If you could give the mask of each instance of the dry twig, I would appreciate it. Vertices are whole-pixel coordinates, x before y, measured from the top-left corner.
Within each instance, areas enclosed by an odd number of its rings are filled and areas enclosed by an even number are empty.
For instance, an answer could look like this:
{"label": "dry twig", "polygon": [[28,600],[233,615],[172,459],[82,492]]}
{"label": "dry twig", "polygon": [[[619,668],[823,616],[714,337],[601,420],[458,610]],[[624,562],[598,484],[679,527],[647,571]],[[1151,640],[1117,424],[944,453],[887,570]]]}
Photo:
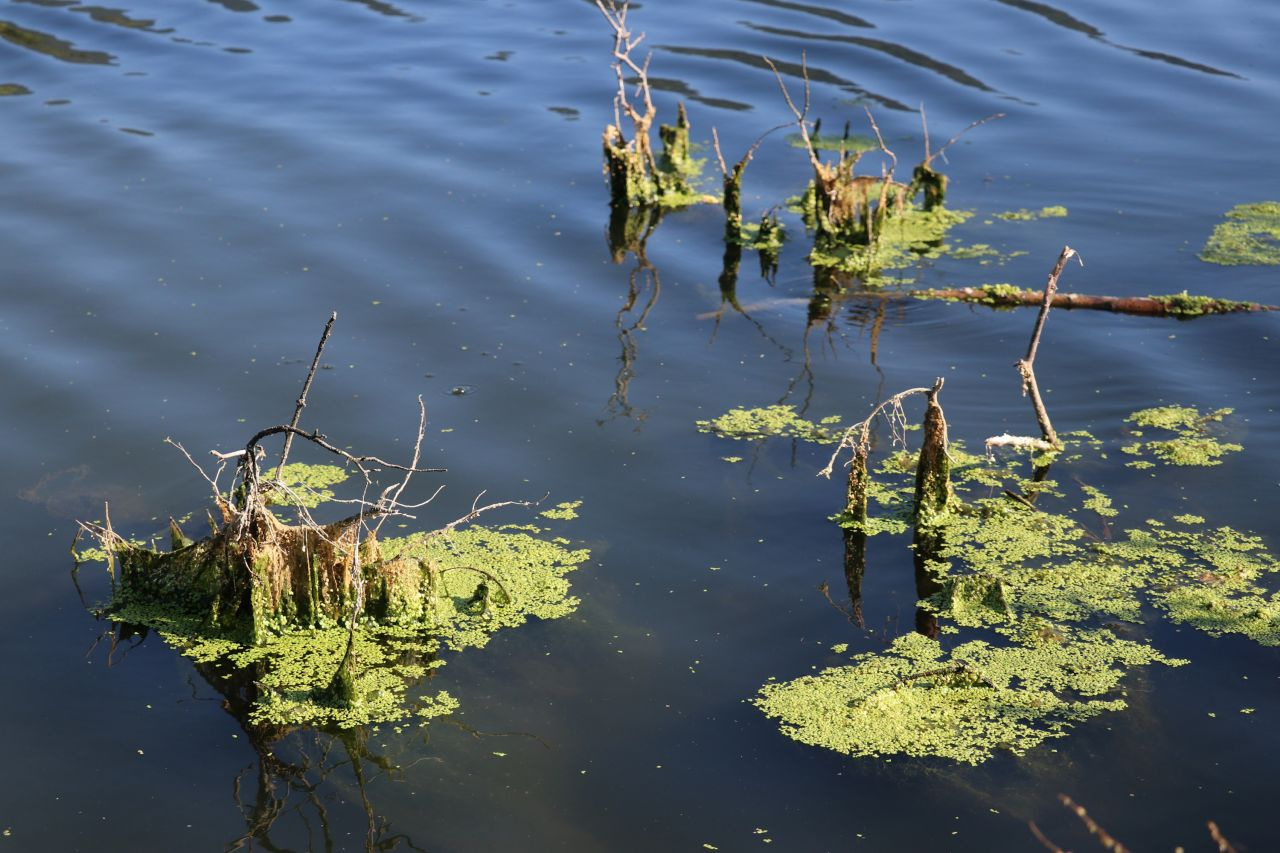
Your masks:
{"label": "dry twig", "polygon": [[1043,330],[1052,302],[1059,278],[1068,260],[1074,256],[1083,264],[1075,250],[1065,245],[1047,281],[1040,310],[1030,339],[1027,354],[1015,365],[1022,377],[1024,394],[1030,397],[1044,440],[1060,449],[1061,443],[1051,423],[1037,384],[1034,372],[1034,363]]}

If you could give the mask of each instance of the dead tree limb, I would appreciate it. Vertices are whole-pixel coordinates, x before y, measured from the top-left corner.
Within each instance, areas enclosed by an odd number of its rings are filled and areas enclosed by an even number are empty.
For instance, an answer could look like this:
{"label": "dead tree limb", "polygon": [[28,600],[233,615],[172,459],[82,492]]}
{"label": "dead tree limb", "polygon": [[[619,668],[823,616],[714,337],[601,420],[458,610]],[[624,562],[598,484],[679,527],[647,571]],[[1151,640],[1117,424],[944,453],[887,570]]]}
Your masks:
{"label": "dead tree limb", "polygon": [[[333,311],[325,326],[320,340],[301,392],[297,401],[295,410],[289,426],[296,428],[300,419],[301,414],[306,405],[306,398],[318,367],[323,350],[329,338],[337,318],[337,312]],[[277,479],[281,479],[292,444],[293,434],[286,434],[285,441],[276,475]]]}
{"label": "dead tree limb", "polygon": [[1127,847],[1108,833],[1105,829],[1090,817],[1085,808],[1075,802],[1065,794],[1059,794],[1059,800],[1067,809],[1077,815],[1086,828],[1098,841],[1101,846],[1112,853],[1131,853]]}
{"label": "dead tree limb", "polygon": [[[1128,315],[1191,317],[1209,314],[1244,313],[1274,311],[1280,310],[1280,306],[1220,299],[1183,293],[1179,294],[1124,297],[1055,292],[1051,300],[1051,307],[1063,309],[1082,309],[1099,310]],[[1044,297],[1042,292],[1007,286],[990,286],[910,291],[907,295],[919,299],[963,302],[997,307],[1026,307],[1042,305]]]}
{"label": "dead tree limb", "polygon": [[1031,400],[1044,440],[1060,449],[1061,443],[1053,427],[1039,390],[1034,371],[1034,363],[1043,330],[1052,302],[1059,278],[1068,260],[1073,257],[1078,257],[1074,249],[1065,245],[1055,266],[1048,278],[1042,299],[1041,307],[1031,337],[1026,356],[1015,364],[1023,380],[1023,391]]}

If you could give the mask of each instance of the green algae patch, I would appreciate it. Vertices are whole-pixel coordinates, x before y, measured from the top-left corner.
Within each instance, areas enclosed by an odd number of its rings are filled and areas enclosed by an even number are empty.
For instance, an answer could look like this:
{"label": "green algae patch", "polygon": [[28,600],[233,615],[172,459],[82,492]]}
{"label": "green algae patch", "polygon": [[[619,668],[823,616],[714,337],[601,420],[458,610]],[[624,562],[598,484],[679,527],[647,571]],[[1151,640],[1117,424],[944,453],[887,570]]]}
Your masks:
{"label": "green algae patch", "polygon": [[541,517],[557,520],[570,520],[575,519],[579,516],[577,510],[582,506],[582,500],[568,502],[563,502],[552,508],[539,513]]}
{"label": "green algae patch", "polygon": [[1280,265],[1280,202],[1266,201],[1238,205],[1225,215],[1225,220],[1215,227],[1199,256],[1201,260],[1221,265]]}
{"label": "green algae patch", "polygon": [[433,633],[445,647],[456,650],[486,645],[494,632],[501,628],[518,627],[533,617],[550,621],[575,611],[580,601],[569,594],[570,586],[567,575],[588,559],[588,550],[569,548],[565,539],[546,539],[535,526],[506,526],[499,528],[473,526],[442,535],[420,534],[381,543],[384,555],[390,559],[405,558],[424,562],[430,567]]}
{"label": "green algae patch", "polygon": [[[814,266],[835,269],[861,276],[865,284],[887,283],[879,272],[913,268],[921,259],[941,257],[950,249],[944,242],[951,228],[972,218],[973,211],[953,210],[940,206],[926,211],[908,203],[901,211],[886,216],[872,240],[842,239],[817,239],[808,261]],[[812,210],[812,202],[806,201],[806,211]]]}
{"label": "green algae patch", "polygon": [[751,409],[736,408],[714,419],[696,421],[697,430],[735,439],[755,439],[771,437],[789,437],[820,443],[833,443],[838,441],[843,431],[839,416],[832,416],[813,422],[798,416],[793,405],[775,405]]}
{"label": "green algae patch", "polygon": [[314,509],[323,503],[334,499],[335,495],[331,487],[345,482],[349,477],[349,472],[340,466],[317,464],[291,463],[284,466],[280,474],[279,481],[284,488],[283,494],[268,497],[268,504],[300,506]]}
{"label": "green algae patch", "polygon": [[[1225,407],[1202,415],[1196,408],[1180,406],[1165,406],[1137,411],[1125,419],[1137,427],[1154,429],[1175,434],[1171,437],[1132,442],[1121,447],[1121,452],[1142,457],[1128,464],[1130,468],[1149,468],[1154,464],[1153,459],[1168,465],[1206,467],[1220,465],[1223,456],[1244,449],[1241,445],[1221,441],[1210,433],[1210,425],[1219,423],[1234,411]],[[1131,434],[1136,438],[1145,438],[1145,432],[1136,428]]]}
{"label": "green algae patch", "polygon": [[1089,633],[1060,632],[1052,640],[1021,646],[996,647],[982,641],[967,642],[946,653],[936,641],[915,633],[898,638],[886,652],[855,655],[853,665],[830,668],[789,682],[765,684],[753,702],[791,738],[856,757],[931,756],[977,765],[1003,750],[1019,756],[1049,738],[1063,737],[1074,723],[1126,707],[1123,698],[1101,698],[1115,692],[1128,668],[1154,663],[1179,664],[1151,648],[1101,631]]}
{"label": "green algae patch", "polygon": [[[571,613],[578,606],[566,576],[589,558],[587,550],[571,548],[565,539],[549,539],[537,526],[474,527],[379,541],[380,564],[420,569],[416,593],[411,585],[380,586],[377,572],[369,571],[366,609],[353,634],[339,624],[312,628],[281,628],[255,644],[242,631],[219,628],[197,609],[145,600],[136,592],[120,596],[103,611],[110,619],[155,629],[166,642],[201,665],[215,666],[223,678],[249,677],[255,686],[248,722],[257,725],[350,727],[451,713],[458,704],[447,692],[411,697],[409,692],[445,662],[441,654],[485,646],[497,630],[519,626],[531,619],[555,619]],[[338,698],[331,687],[351,641],[353,695]],[[570,518],[580,501],[557,506],[557,518]],[[389,601],[390,596],[415,596],[415,601]]]}
{"label": "green algae patch", "polygon": [[1145,528],[1128,531],[1127,541],[1105,545],[1104,552],[1120,562],[1144,566],[1151,574],[1151,598],[1175,622],[1187,624],[1212,636],[1239,634],[1265,646],[1280,646],[1280,594],[1271,592],[1260,582],[1270,578],[1274,587],[1280,564],[1259,537],[1222,527],[1207,530],[1201,517],[1183,515],[1174,517],[1172,526],[1151,519]]}
{"label": "green algae patch", "polygon": [[1169,314],[1187,318],[1212,314],[1255,311],[1261,307],[1253,303],[1221,299],[1199,295],[1193,295],[1184,290],[1178,294],[1152,295],[1148,297],[1164,305]]}
{"label": "green algae patch", "polygon": [[[815,134],[810,134],[809,143],[814,151],[845,152],[853,153],[877,150],[879,146],[875,139],[861,135],[852,135],[834,136]],[[787,135],[786,139],[789,145],[795,148],[806,149],[806,144],[804,139],[799,133]]]}
{"label": "green algae patch", "polygon": [[992,215],[997,218],[1008,221],[1030,221],[1047,218],[1062,218],[1068,215],[1067,207],[1060,206],[1047,206],[1035,211],[1023,209],[1012,211],[999,212]]}

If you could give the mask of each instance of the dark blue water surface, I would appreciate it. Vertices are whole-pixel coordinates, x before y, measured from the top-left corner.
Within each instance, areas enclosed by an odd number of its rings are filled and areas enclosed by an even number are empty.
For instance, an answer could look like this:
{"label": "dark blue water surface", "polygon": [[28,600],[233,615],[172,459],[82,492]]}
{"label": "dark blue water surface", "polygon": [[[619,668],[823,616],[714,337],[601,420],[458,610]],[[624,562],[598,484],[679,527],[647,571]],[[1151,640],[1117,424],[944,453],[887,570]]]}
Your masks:
{"label": "dark blue water surface", "polygon": [[[609,28],[590,2],[363,0],[130,0],[127,10],[60,0],[13,0],[0,7],[0,136],[0,323],[3,580],[3,845],[15,850],[357,849],[642,851],[769,850],[1038,850],[1029,819],[1066,846],[1093,844],[1055,798],[1066,791],[1133,847],[1210,849],[1206,819],[1255,851],[1275,843],[1277,650],[1153,623],[1150,635],[1193,665],[1140,672],[1127,682],[1131,710],[1081,725],[1071,737],[975,769],[938,761],[852,759],[790,741],[746,701],[768,677],[792,678],[833,662],[833,643],[871,650],[910,627],[915,599],[908,554],[873,555],[862,602],[870,632],[859,631],[815,590],[823,579],[841,591],[840,484],[814,478],[827,451],[784,441],[743,445],[697,433],[692,423],[735,406],[792,402],[812,416],[860,417],[878,398],[943,376],[952,435],[975,445],[994,433],[1035,429],[1012,366],[1025,346],[1033,315],[944,304],[847,300],[807,331],[814,278],[797,218],[773,283],[745,257],[736,295],[750,316],[727,310],[719,321],[722,217],[714,205],[669,214],[646,243],[647,269],[611,260],[599,133],[613,115]],[[700,146],[716,127],[730,159],[789,115],[762,55],[813,71],[812,111],[828,129],[866,132],[864,104],[904,163],[921,156],[921,104],[936,146],[979,117],[1004,112],[947,151],[952,205],[979,212],[956,236],[1019,254],[1000,265],[942,258],[905,274],[926,287],[1005,281],[1038,288],[1065,243],[1085,257],[1063,275],[1065,289],[1120,295],[1181,292],[1278,303],[1276,267],[1213,267],[1195,255],[1226,209],[1280,195],[1272,148],[1280,112],[1280,6],[1255,0],[1166,0],[1160,3],[1007,0],[653,1],[631,10],[633,28],[646,31],[663,119],[684,99]],[[461,700],[459,715],[398,734],[385,726],[347,739],[302,730],[277,743],[266,761],[195,668],[155,638],[112,652],[68,579],[74,518],[98,518],[107,500],[116,526],[142,533],[206,500],[206,486],[162,439],[170,435],[197,453],[240,446],[256,428],[287,420],[325,317],[340,314],[305,416],[340,444],[379,454],[408,453],[420,393],[429,406],[427,461],[451,469],[424,526],[459,516],[476,495],[585,501],[569,533],[594,551],[573,582],[582,604],[572,617],[499,634],[486,649],[454,656],[433,683]],[[1160,480],[1117,466],[1105,483],[1132,520],[1191,511],[1279,542],[1276,315],[1212,317],[1189,322],[1063,311],[1051,315],[1037,368],[1058,426],[1117,441],[1127,412],[1164,403],[1237,408],[1228,432],[1247,449],[1217,468],[1177,470]],[[806,157],[778,133],[764,141],[745,177],[748,218],[800,191],[808,177]],[[1068,218],[983,224],[993,212],[1065,204]]]}

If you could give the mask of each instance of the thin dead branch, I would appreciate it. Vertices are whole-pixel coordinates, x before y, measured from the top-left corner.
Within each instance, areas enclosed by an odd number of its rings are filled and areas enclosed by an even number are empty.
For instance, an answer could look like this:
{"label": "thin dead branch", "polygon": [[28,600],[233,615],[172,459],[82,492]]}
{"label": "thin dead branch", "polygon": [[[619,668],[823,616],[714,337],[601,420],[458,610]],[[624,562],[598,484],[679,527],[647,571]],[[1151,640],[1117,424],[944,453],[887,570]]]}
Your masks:
{"label": "thin dead branch", "polygon": [[1036,417],[1044,439],[1056,448],[1061,448],[1061,443],[1053,427],[1039,390],[1034,371],[1034,363],[1043,330],[1052,302],[1059,278],[1068,260],[1073,257],[1079,258],[1075,250],[1065,245],[1055,265],[1048,278],[1044,292],[1041,306],[1030,340],[1026,356],[1015,364],[1023,380],[1023,391],[1031,400]]}
{"label": "thin dead branch", "polygon": [[[300,394],[297,400],[295,410],[289,427],[297,428],[302,412],[306,405],[307,396],[318,368],[323,350],[330,336],[337,317],[337,312],[333,311],[325,326]],[[278,480],[283,477],[283,473],[292,444],[293,434],[289,432],[286,436],[276,476]]]}
{"label": "thin dead branch", "polygon": [[1237,853],[1236,849],[1222,834],[1216,822],[1212,821],[1208,821],[1207,826],[1213,840],[1218,846],[1219,853]]}
{"label": "thin dead branch", "polygon": [[1069,810],[1076,814],[1091,835],[1095,837],[1103,848],[1114,853],[1130,853],[1129,849],[1111,835],[1100,825],[1090,817],[1086,810],[1065,794],[1059,794],[1059,801]]}

